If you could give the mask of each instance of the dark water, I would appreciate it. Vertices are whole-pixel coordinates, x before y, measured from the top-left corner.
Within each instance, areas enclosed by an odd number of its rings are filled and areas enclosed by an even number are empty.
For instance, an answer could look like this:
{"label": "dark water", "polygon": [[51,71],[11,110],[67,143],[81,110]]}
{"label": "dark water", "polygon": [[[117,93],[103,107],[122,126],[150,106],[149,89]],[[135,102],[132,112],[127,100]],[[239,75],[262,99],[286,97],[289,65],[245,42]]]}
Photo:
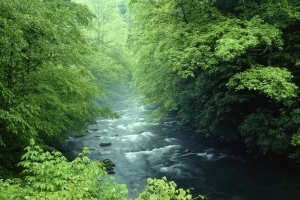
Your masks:
{"label": "dark water", "polygon": [[[111,159],[116,165],[115,170],[115,176],[117,183],[126,183],[129,190],[128,199],[136,197],[138,193],[134,190],[141,191],[145,184],[148,177],[159,178],[166,176],[169,180],[173,180],[181,187],[186,188],[194,188],[193,194],[205,194],[212,200],[293,200],[300,199],[300,168],[298,169],[291,167],[286,163],[271,163],[263,161],[253,161],[244,157],[239,152],[228,147],[224,147],[217,145],[206,139],[198,136],[193,137],[193,131],[187,127],[180,126],[178,122],[172,118],[165,119],[162,123],[156,124],[150,124],[145,122],[143,116],[151,112],[151,108],[143,107],[137,107],[134,103],[128,104],[127,100],[122,100],[111,103],[112,109],[121,115],[121,119],[115,120],[106,120],[101,118],[97,119],[99,127],[95,126],[90,126],[88,135],[80,138],[70,137],[68,140],[68,146],[69,154],[77,154],[83,146],[87,146],[91,152],[89,157],[95,160],[101,160],[107,158]],[[106,147],[99,147],[100,142],[109,142],[113,145]]]}

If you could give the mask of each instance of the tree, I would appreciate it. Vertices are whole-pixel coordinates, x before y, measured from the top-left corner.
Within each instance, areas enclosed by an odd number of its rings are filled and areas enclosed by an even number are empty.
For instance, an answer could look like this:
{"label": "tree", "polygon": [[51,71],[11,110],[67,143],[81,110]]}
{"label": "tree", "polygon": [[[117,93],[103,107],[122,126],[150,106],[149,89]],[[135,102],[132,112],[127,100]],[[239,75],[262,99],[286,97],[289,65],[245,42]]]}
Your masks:
{"label": "tree", "polygon": [[84,123],[94,123],[93,115],[101,115],[105,117],[118,117],[105,106],[99,107],[94,100],[97,93],[103,93],[105,89],[103,85],[96,82],[94,77],[86,66],[86,56],[94,52],[93,46],[89,43],[82,30],[89,28],[93,15],[86,6],[78,5],[68,0],[46,1],[14,0],[1,2],[0,27],[0,46],[1,62],[0,73],[1,77],[0,82],[1,94],[0,117],[1,165],[12,166],[18,160],[24,149],[29,143],[30,138],[42,140],[54,139],[64,141],[65,135],[73,132],[79,134],[84,132]]}
{"label": "tree", "polygon": [[105,85],[108,91],[108,96],[113,97],[119,96],[126,88],[129,76],[131,61],[131,56],[128,51],[126,45],[128,35],[127,31],[128,25],[125,19],[126,10],[122,15],[120,10],[120,6],[123,3],[118,1],[96,0],[83,1],[79,0],[75,2],[83,3],[88,6],[95,16],[93,20],[93,26],[94,28],[86,33],[92,43],[96,45],[98,50],[96,54],[89,56],[89,65],[92,72],[99,82]]}
{"label": "tree", "polygon": [[295,28],[299,25],[299,2],[284,0],[276,1],[224,1],[218,0],[184,1],[142,1],[130,0],[128,4],[129,11],[133,20],[131,27],[130,43],[137,60],[133,72],[133,86],[139,86],[138,90],[143,96],[141,104],[157,104],[157,112],[163,117],[171,111],[176,111],[182,120],[191,122],[199,133],[215,137],[222,141],[243,141],[250,151],[264,153],[283,153],[298,152],[299,130],[299,103],[297,99],[299,88],[299,30]]}

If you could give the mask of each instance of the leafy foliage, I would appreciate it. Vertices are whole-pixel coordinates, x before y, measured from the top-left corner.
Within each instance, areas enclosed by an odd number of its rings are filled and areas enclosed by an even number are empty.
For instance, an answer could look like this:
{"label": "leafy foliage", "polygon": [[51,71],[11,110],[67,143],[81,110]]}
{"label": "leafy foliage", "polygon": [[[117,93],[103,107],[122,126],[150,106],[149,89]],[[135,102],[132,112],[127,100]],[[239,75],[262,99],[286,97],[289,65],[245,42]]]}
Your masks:
{"label": "leafy foliage", "polygon": [[83,31],[90,29],[92,20],[94,16],[87,7],[67,0],[46,1],[14,0],[12,1],[1,1],[0,28],[1,37],[0,42],[1,65],[0,70],[0,86],[1,90],[0,97],[0,134],[1,164],[11,168],[23,153],[23,149],[29,144],[29,138],[46,141],[55,139],[63,142],[66,134],[73,133],[82,134],[84,130],[84,123],[95,124],[93,116],[100,115],[107,117],[119,117],[105,106],[98,106],[94,100],[96,96],[103,96],[105,89],[104,85],[97,82],[87,63],[87,56],[95,53],[95,48],[88,40]]}
{"label": "leafy foliage", "polygon": [[[85,147],[71,163],[59,152],[55,150],[51,151],[45,151],[31,138],[30,145],[26,148],[26,152],[22,157],[22,161],[18,164],[24,168],[22,173],[26,178],[20,178],[8,179],[4,181],[0,179],[0,198],[5,200],[31,199],[33,200],[38,199],[86,199],[117,200],[124,199],[128,191],[125,184],[117,184],[113,178],[108,176],[103,163],[90,160],[86,155],[90,151]],[[168,182],[164,176],[162,179],[148,179],[147,185],[135,200],[150,199],[192,199],[192,195],[189,194],[189,190],[177,189],[176,183],[172,181]],[[206,199],[204,195],[193,199]]]}
{"label": "leafy foliage", "polygon": [[[170,199],[185,200],[198,199],[198,197],[193,199],[189,189],[185,190],[181,188],[179,189],[176,188],[177,186],[175,182],[173,181],[168,182],[166,177],[161,178],[163,179],[159,179],[153,178],[155,179],[149,178],[147,180],[147,184],[145,188],[139,195],[136,199],[137,200],[141,200],[145,199],[149,200],[162,199]],[[201,199],[206,199],[206,197],[201,195],[199,195],[200,200]]]}
{"label": "leafy foliage", "polygon": [[[98,162],[92,161],[85,155],[89,153],[88,148],[84,148],[82,153],[78,154],[77,158],[70,162],[59,152],[55,150],[51,152],[47,151],[45,152],[40,146],[36,145],[34,140],[31,140],[30,146],[26,147],[26,152],[22,157],[22,161],[18,164],[24,168],[22,173],[26,175],[24,180],[13,181],[11,180],[2,181],[0,186],[1,194],[1,199],[62,199],[124,199],[124,196],[127,192],[126,185],[116,184],[112,177],[108,177],[102,163]],[[18,192],[13,192],[18,190]]]}
{"label": "leafy foliage", "polygon": [[236,90],[246,89],[251,90],[259,90],[267,96],[271,98],[274,98],[279,101],[288,98],[295,97],[297,96],[296,91],[299,88],[295,84],[291,82],[292,76],[290,72],[285,69],[270,67],[255,67],[257,68],[252,68],[240,73],[235,74],[230,80],[227,85],[230,86],[234,86]]}
{"label": "leafy foliage", "polygon": [[[125,16],[120,15],[119,6],[113,1],[93,1],[95,10],[91,12],[87,6],[75,3],[70,0],[48,0],[40,1],[22,0],[1,1],[0,28],[1,37],[0,42],[1,63],[0,72],[1,77],[0,82],[0,99],[2,103],[0,107],[0,152],[1,163],[5,168],[0,167],[2,173],[10,170],[23,152],[23,148],[27,146],[18,167],[23,170],[19,178],[0,180],[0,199],[124,199],[127,192],[126,186],[118,184],[112,178],[108,176],[102,163],[93,161],[86,156],[88,149],[84,148],[77,158],[70,162],[59,152],[44,145],[46,141],[50,139],[64,141],[65,135],[71,132],[81,134],[84,130],[84,123],[94,124],[93,116],[100,115],[104,117],[119,117],[106,106],[99,106],[94,100],[96,96],[103,97],[112,85],[126,82],[130,64],[130,56],[127,51],[125,42],[127,38]],[[173,182],[167,182],[165,178],[161,180],[154,180],[151,184],[159,183],[161,189],[166,188],[173,190],[177,185]],[[187,191],[179,189],[171,196],[178,199],[191,198]],[[156,192],[163,196],[171,195],[169,190],[149,191],[147,187],[143,194],[152,196]]]}
{"label": "leafy foliage", "polygon": [[245,139],[245,143],[250,151],[256,150],[263,154],[275,152],[280,154],[286,150],[287,150],[291,142],[291,136],[288,131],[295,131],[299,125],[299,122],[291,121],[292,116],[282,109],[280,117],[274,116],[274,113],[270,113],[270,111],[266,110],[257,110],[256,112],[250,114],[250,115],[246,116],[243,122],[239,127],[240,133]]}
{"label": "leafy foliage", "polygon": [[298,27],[300,23],[299,2],[286,0],[274,1],[223,1],[219,0],[185,1],[143,1],[129,0],[128,7],[133,19],[130,34],[130,46],[136,57],[136,62],[133,69],[133,86],[138,86],[137,93],[143,94],[140,104],[153,104],[157,106],[152,117],[157,120],[171,112],[177,112],[179,117],[185,122],[189,121],[194,125],[198,132],[207,136],[213,136],[222,141],[242,141],[252,152],[269,153],[292,153],[295,159],[299,149],[298,116],[299,102],[297,98],[299,93],[300,79],[299,67],[300,49],[298,44],[300,40]]}
{"label": "leafy foliage", "polygon": [[93,0],[87,1],[77,0],[76,2],[86,4],[95,16],[92,22],[93,26],[93,29],[87,31],[86,34],[91,42],[97,46],[97,51],[95,54],[88,56],[88,64],[93,74],[97,79],[100,82],[105,85],[107,92],[106,98],[107,97],[112,99],[121,95],[125,89],[126,90],[128,80],[131,62],[131,56],[127,50],[126,43],[128,35],[127,31],[128,25],[125,20],[125,16],[126,12],[122,15],[119,6],[122,2],[109,0]]}

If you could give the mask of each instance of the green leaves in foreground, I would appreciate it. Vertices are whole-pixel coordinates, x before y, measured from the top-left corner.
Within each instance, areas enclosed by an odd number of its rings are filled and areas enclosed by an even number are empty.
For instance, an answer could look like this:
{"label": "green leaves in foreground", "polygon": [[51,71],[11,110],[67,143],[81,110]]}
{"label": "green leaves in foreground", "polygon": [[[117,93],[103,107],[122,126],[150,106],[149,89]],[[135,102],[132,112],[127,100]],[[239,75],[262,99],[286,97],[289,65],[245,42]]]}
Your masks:
{"label": "green leaves in foreground", "polygon": [[90,151],[85,147],[82,152],[83,153],[78,154],[77,158],[70,162],[59,152],[55,150],[51,152],[47,151],[45,152],[40,146],[36,145],[34,140],[31,140],[31,145],[26,148],[26,152],[22,157],[23,161],[18,164],[24,168],[22,174],[26,175],[23,181],[13,182],[9,180],[0,182],[0,188],[1,192],[0,199],[104,199],[124,199],[124,195],[128,193],[125,185],[116,184],[112,177],[107,176],[102,163],[90,160],[86,155]]}
{"label": "green leaves in foreground", "polygon": [[178,200],[184,200],[199,199],[199,198],[203,200],[208,198],[204,196],[199,195],[199,197],[197,198],[192,198],[192,196],[189,189],[185,190],[181,188],[179,190],[177,187],[176,183],[173,181],[168,182],[166,177],[161,178],[163,179],[159,179],[153,178],[155,179],[149,178],[147,179],[147,183],[148,183],[144,190],[139,195],[136,199],[137,200],[141,200],[145,199],[150,200],[158,200],[156,199],[163,200],[167,200],[171,199]]}
{"label": "green leaves in foreground", "polygon": [[[22,161],[18,164],[24,168],[22,173],[26,177],[23,179],[14,179],[0,180],[0,199],[11,200],[19,200],[27,199],[34,200],[43,199],[54,200],[58,199],[71,200],[84,199],[115,200],[124,200],[127,193],[126,185],[122,184],[118,184],[114,181],[113,177],[107,176],[104,166],[101,162],[93,161],[86,156],[90,151],[85,147],[82,152],[78,154],[77,158],[70,162],[59,152],[55,150],[51,152],[45,151],[31,139],[30,146],[26,147],[26,152],[22,157]],[[165,177],[161,179],[148,179],[148,184],[144,190],[140,193],[136,200],[150,199],[157,199],[166,200],[173,199],[188,200],[193,198],[189,190],[177,189],[176,183],[172,181],[168,182]],[[205,199],[205,196],[200,196],[196,199]]]}

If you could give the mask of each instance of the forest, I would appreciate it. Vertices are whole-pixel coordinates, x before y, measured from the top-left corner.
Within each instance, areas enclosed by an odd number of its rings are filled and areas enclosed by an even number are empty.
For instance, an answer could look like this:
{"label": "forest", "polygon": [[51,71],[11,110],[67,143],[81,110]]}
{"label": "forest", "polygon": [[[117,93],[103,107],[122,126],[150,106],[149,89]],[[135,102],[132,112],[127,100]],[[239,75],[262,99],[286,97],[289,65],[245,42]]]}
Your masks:
{"label": "forest", "polygon": [[299,1],[274,1],[270,0],[244,1],[216,1],[212,0],[194,1],[137,1],[131,0],[129,4],[129,11],[133,18],[131,35],[129,37],[130,46],[136,56],[133,74],[133,85],[139,88],[139,92],[143,95],[142,104],[156,104],[157,108],[151,117],[158,120],[170,112],[176,112],[182,121],[192,123],[198,133],[226,142],[237,141],[246,145],[247,151],[262,154],[284,154],[299,161],[299,154],[300,134],[299,130],[300,114],[298,97],[299,93],[299,52],[300,48],[299,43]]}
{"label": "forest", "polygon": [[[294,160],[295,164],[300,163],[300,103],[299,99],[300,75],[300,1],[294,0],[87,0],[0,0],[0,103],[0,199],[126,199],[127,190],[126,185],[116,183],[112,176],[108,175],[102,162],[94,161],[88,158],[89,149],[85,148],[74,160],[70,161],[52,146],[54,142],[64,144],[67,136],[74,133],[80,137],[85,134],[87,124],[97,124],[95,116],[116,119],[121,116],[102,103],[104,100],[121,97],[125,89],[131,86],[141,105],[154,105],[155,109],[148,119],[157,123],[172,113],[183,123],[190,123],[197,133],[224,143],[231,143],[243,145],[247,152],[259,156],[285,157]],[[178,189],[175,182],[164,179],[149,178],[146,186],[136,199],[206,199],[205,196],[192,197],[189,189]]]}

